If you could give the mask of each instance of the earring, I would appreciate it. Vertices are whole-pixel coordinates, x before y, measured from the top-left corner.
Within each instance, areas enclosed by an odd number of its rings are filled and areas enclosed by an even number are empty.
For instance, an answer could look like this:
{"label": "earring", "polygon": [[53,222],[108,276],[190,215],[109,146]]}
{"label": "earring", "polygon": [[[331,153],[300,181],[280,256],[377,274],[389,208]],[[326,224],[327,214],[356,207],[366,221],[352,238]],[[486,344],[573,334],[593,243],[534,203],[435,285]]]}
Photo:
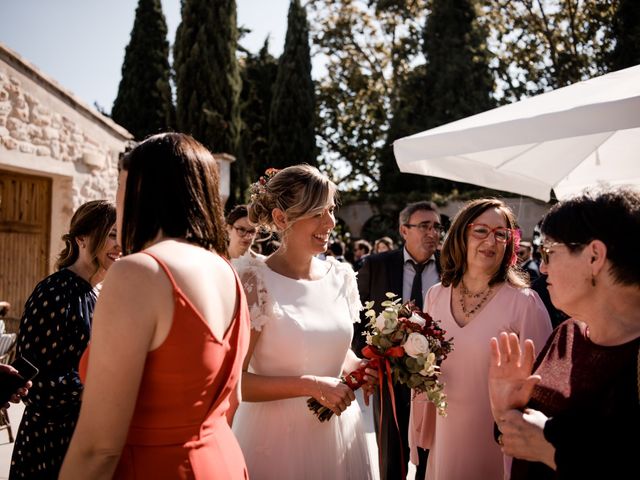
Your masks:
{"label": "earring", "polygon": [[591,283],[594,288],[596,285],[595,275],[594,277],[592,274]]}

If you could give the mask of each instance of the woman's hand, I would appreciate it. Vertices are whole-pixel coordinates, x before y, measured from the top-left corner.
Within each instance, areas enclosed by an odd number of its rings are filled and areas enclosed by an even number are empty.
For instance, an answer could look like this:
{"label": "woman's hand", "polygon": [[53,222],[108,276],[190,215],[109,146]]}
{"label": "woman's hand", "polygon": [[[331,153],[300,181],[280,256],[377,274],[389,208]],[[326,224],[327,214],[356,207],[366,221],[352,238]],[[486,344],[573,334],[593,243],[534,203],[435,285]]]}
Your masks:
{"label": "woman's hand", "polygon": [[[19,403],[22,399],[28,395],[28,389],[32,386],[32,382],[28,381],[24,386],[20,388],[13,394],[9,400],[9,402],[14,403]],[[18,376],[18,372],[16,369],[9,365],[0,364],[0,369],[12,375]],[[3,405],[2,408],[7,408],[10,406],[8,402],[7,404]]]}
{"label": "woman's hand", "polygon": [[[373,394],[378,386],[379,378],[379,374],[377,369],[373,368],[365,368],[365,377],[366,383],[362,385],[363,394],[363,398],[366,406],[369,406],[370,398]],[[362,360],[361,366],[365,366],[369,364],[369,360]]]}
{"label": "woman's hand", "polygon": [[338,416],[355,400],[355,395],[349,386],[341,382],[341,380],[333,377],[316,377],[314,378],[318,391],[314,396],[317,401],[331,410]]}
{"label": "woman's hand", "polygon": [[540,377],[531,373],[535,357],[535,348],[532,340],[526,340],[524,346],[524,352],[521,351],[518,336],[514,333],[502,332],[498,339],[492,338],[490,342],[491,354],[488,382],[490,399],[492,411],[495,421],[500,423],[501,417],[507,410],[524,408],[530,399],[534,386],[540,381]]}
{"label": "woman's hand", "polygon": [[548,418],[541,412],[531,409],[526,409],[524,413],[518,410],[510,410],[504,413],[498,426],[501,432],[499,442],[502,446],[502,450],[506,455],[525,460],[544,463],[555,470],[555,447],[545,439],[543,431],[545,423]]}

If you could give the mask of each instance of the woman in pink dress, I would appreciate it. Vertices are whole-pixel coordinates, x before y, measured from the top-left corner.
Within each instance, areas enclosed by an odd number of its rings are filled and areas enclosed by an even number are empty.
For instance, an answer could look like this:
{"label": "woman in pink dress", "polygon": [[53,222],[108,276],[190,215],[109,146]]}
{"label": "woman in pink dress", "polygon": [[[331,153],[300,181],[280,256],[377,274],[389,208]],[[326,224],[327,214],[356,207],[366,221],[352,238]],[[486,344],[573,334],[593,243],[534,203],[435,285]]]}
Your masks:
{"label": "woman in pink dress", "polygon": [[505,459],[493,436],[493,422],[487,386],[490,351],[487,346],[489,339],[503,331],[514,332],[523,340],[532,337],[543,343],[551,332],[551,324],[544,305],[536,293],[528,288],[524,275],[516,266],[515,241],[518,234],[513,213],[502,201],[495,199],[479,199],[467,203],[455,217],[441,252],[442,282],[428,290],[424,308],[454,339],[454,350],[442,365],[441,379],[444,383],[448,401],[447,417],[436,416],[434,406],[418,395],[412,402],[410,441],[413,450],[417,446],[430,450],[426,478],[436,480],[498,479],[505,476],[510,459]]}

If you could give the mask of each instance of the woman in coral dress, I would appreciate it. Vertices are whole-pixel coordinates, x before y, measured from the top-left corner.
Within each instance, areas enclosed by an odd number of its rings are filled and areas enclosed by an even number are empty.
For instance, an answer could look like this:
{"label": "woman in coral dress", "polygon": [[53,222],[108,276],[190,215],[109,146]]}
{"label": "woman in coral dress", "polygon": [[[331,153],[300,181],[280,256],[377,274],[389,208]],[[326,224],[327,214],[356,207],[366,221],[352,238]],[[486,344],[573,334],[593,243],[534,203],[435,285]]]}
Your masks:
{"label": "woman in coral dress", "polygon": [[229,263],[220,254],[226,251],[221,203],[218,194],[218,172],[214,157],[200,144],[184,134],[160,134],[145,140],[123,159],[117,198],[119,231],[126,256],[115,265],[107,277],[95,312],[94,329],[88,360],[85,391],[79,421],[61,472],[61,479],[89,478],[94,479],[243,479],[247,477],[242,453],[229,425],[238,402],[237,389],[249,339],[248,311],[240,283]]}
{"label": "woman in coral dress", "polygon": [[[323,261],[314,256],[326,250],[329,236],[335,225],[334,212],[335,186],[316,169],[306,165],[287,167],[265,182],[255,185],[249,212],[252,223],[275,227],[281,234],[282,246],[265,260],[244,256],[234,262],[243,281],[251,311],[252,339],[243,377],[243,402],[238,410],[233,426],[246,458],[249,473],[252,479],[302,479],[365,480],[372,477],[372,467],[362,426],[361,413],[352,391],[340,381],[340,376],[359,367],[362,363],[350,349],[354,321],[358,321],[361,307],[354,272],[350,266],[333,260]],[[327,422],[320,422],[306,404],[311,396],[336,414]]]}

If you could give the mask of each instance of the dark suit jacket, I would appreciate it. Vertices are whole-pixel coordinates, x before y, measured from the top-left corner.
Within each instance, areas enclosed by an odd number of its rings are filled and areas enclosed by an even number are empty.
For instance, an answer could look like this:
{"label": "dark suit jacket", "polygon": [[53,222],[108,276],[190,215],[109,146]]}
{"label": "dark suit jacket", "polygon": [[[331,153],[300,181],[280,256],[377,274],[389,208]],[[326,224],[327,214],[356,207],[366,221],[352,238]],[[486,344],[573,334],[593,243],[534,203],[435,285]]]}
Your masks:
{"label": "dark suit jacket", "polygon": [[[374,309],[378,314],[381,310],[381,302],[387,300],[386,293],[391,291],[401,298],[403,291],[404,257],[404,249],[400,248],[389,252],[385,252],[364,257],[364,263],[357,273],[357,280],[360,298],[362,302],[369,301],[375,301]],[[352,346],[353,350],[360,356],[362,349],[366,344],[365,338],[362,334],[366,326],[367,319],[362,315],[360,323],[355,325],[355,331]],[[440,275],[441,270],[439,262],[440,257],[439,252],[435,252],[436,269]]]}
{"label": "dark suit jacket", "polygon": [[[376,393],[373,404],[374,410],[374,418],[378,447],[381,451],[382,464],[380,475],[381,480],[402,479],[403,463],[405,474],[409,457],[408,436],[408,429],[411,393],[409,388],[403,385],[394,386],[394,392],[399,429],[399,433],[395,425],[395,421],[391,413],[391,405],[390,396],[385,384],[382,394]],[[381,310],[381,302],[387,300],[386,293],[392,292],[401,297],[403,290],[404,250],[401,248],[396,250],[373,255],[366,256],[363,267],[357,272],[357,279],[360,297],[362,302],[371,300],[375,302],[374,309],[378,314]],[[352,344],[353,349],[360,357],[362,349],[366,344],[365,338],[362,334],[366,327],[367,319],[362,315],[360,323],[355,325],[354,338]],[[384,399],[382,426],[379,418],[381,397]],[[440,274],[439,253],[436,251],[436,268]]]}

